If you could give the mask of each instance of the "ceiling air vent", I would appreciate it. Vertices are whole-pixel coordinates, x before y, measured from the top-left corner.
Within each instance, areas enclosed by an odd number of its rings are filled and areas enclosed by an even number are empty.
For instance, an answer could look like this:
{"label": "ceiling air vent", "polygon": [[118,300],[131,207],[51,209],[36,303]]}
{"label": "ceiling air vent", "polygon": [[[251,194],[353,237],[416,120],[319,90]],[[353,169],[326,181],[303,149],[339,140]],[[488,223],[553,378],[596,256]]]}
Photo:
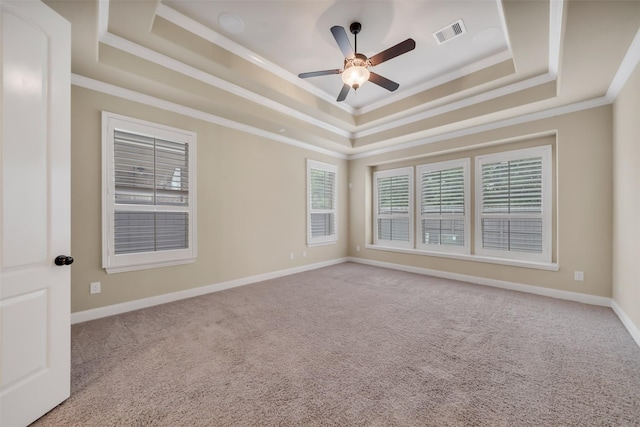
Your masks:
{"label": "ceiling air vent", "polygon": [[465,33],[466,31],[463,21],[461,19],[445,27],[434,33],[434,36],[438,43],[438,44],[442,44],[452,39]]}

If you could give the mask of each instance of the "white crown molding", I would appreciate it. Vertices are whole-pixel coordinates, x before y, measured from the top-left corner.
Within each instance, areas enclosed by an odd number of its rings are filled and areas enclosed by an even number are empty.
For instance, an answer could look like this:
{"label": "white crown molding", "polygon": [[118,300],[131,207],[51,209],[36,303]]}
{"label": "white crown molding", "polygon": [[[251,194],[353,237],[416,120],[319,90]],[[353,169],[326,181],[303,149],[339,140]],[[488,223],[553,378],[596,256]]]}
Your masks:
{"label": "white crown molding", "polygon": [[512,49],[505,16],[502,4],[502,0],[496,0],[496,3],[502,26],[506,31],[504,36],[507,44],[507,49],[504,51],[470,65],[435,78],[411,90],[409,90],[392,98],[388,98],[357,110],[356,116],[368,113],[384,106],[417,94],[437,86],[444,84],[468,74],[481,70],[509,59],[513,59]]}
{"label": "white crown molding", "polygon": [[495,121],[493,122],[444,133],[384,148],[368,150],[363,152],[349,155],[347,159],[352,160],[365,158],[421,146],[445,140],[462,137],[479,133],[507,127],[538,120],[588,109],[610,104],[611,102],[608,98],[603,97],[593,99],[531,113],[512,118]]}
{"label": "white crown molding", "polygon": [[168,57],[150,49],[132,42],[123,38],[107,32],[100,41],[105,44],[150,61],[167,68],[216,87],[282,113],[329,131],[343,137],[354,139],[389,130],[417,121],[449,112],[535,86],[550,81],[550,75],[546,74],[522,81],[471,97],[451,103],[361,132],[352,133],[305,114],[245,89],[205,72]]}
{"label": "white crown molding", "polygon": [[97,19],[97,25],[98,41],[100,41],[108,32],[109,12],[110,0],[98,0]]}
{"label": "white crown molding", "polygon": [[76,86],[85,88],[124,99],[194,118],[200,120],[262,137],[311,151],[323,154],[340,159],[346,159],[347,155],[339,152],[319,147],[291,138],[227,119],[215,115],[151,96],[130,90],[75,74],[71,75],[71,83]]}
{"label": "white crown molding", "polygon": [[[355,109],[345,104],[335,103],[334,98],[312,85],[265,59],[256,53],[239,45],[207,27],[197,22],[164,4],[159,4],[157,14],[161,17],[202,38],[254,63],[264,69],[309,92],[343,109],[353,115],[358,116],[375,110],[384,106],[416,94],[428,89],[456,79],[462,76],[512,58],[510,49],[460,69],[438,77],[415,88],[401,93],[395,96],[384,99],[364,108]],[[497,0],[499,10],[502,11],[501,2]],[[389,128],[397,127],[391,122]],[[380,120],[388,120],[387,117]]]}
{"label": "white crown molding", "polygon": [[515,83],[459,100],[403,118],[397,120],[390,124],[385,124],[354,133],[353,138],[357,139],[386,131],[422,120],[447,113],[493,99],[544,84],[555,80],[555,77],[547,73]]}
{"label": "white crown molding", "polygon": [[[187,65],[108,32],[108,8],[109,0],[101,0],[98,10],[100,27],[99,31],[100,41],[106,44],[129,53],[140,56],[150,61],[204,82],[213,86],[293,117],[341,136],[352,139],[357,138],[358,133],[353,133],[359,128],[346,124],[342,127],[334,126],[279,103]],[[306,90],[310,87],[314,87],[256,54],[208,28],[198,23],[163,4],[159,4],[157,10],[158,15],[183,28],[243,58],[247,58],[268,71]],[[433,112],[423,112],[400,121],[395,121],[376,127],[376,131],[380,132],[392,129],[421,119],[424,115],[431,116],[437,114]],[[451,111],[457,108],[463,108],[468,105],[463,100],[454,103],[449,107],[439,107],[440,111]],[[521,85],[526,83],[520,82],[507,87],[514,91],[520,90]],[[484,98],[494,92],[498,97],[508,92],[502,91],[490,92],[479,95]],[[447,77],[454,77],[453,73]],[[372,133],[371,129],[367,135]]]}
{"label": "white crown molding", "polygon": [[418,94],[422,92],[457,79],[469,74],[473,73],[513,58],[510,50],[505,50],[489,57],[453,71],[432,79],[414,88],[403,91],[392,97],[388,97],[364,107],[357,109],[354,115],[359,116],[376,110],[385,106]]}
{"label": "white crown molding", "polygon": [[339,258],[332,260],[266,273],[190,289],[126,302],[93,309],[71,313],[71,324],[75,324],[141,309],[194,297],[246,285],[309,271],[321,268],[346,262],[346,258]]}
{"label": "white crown molding", "polygon": [[[362,115],[434,87],[456,79],[462,76],[488,67],[512,58],[511,49],[501,52],[470,65],[433,79],[413,89],[402,92],[394,96],[379,101],[366,107],[355,109],[345,104],[335,103],[335,99],[319,89],[269,61],[252,51],[232,41],[218,33],[186,16],[164,4],[160,3],[157,11],[157,15],[194,34],[233,53],[238,56],[254,63],[262,68],[295,85],[341,108],[355,116]],[[501,1],[497,0],[499,11],[504,22],[504,16]],[[553,0],[562,4],[562,0]],[[508,41],[508,33],[506,37]]]}
{"label": "white crown molding", "polygon": [[555,77],[557,77],[559,70],[562,40],[562,34],[564,11],[564,0],[551,0],[550,3],[549,39],[549,53],[548,72]]}
{"label": "white crown molding", "polygon": [[420,146],[436,142],[470,135],[555,116],[597,107],[612,103],[609,99],[603,97],[507,119],[419,139],[395,146],[369,150],[364,152],[348,154],[354,150],[346,147],[344,153],[323,148],[275,133],[270,132],[228,119],[168,101],[72,73],[71,83],[77,86],[169,111],[200,120],[255,135],[340,159],[354,160],[378,155]]}
{"label": "white crown molding", "polygon": [[[328,125],[324,122],[229,83],[223,80],[114,35],[108,32],[108,22],[109,0],[99,0],[98,17],[100,41],[104,43],[150,60],[178,72],[191,76],[197,74],[197,78],[209,84],[218,84],[220,89],[245,97],[259,104],[315,125],[343,136],[354,139],[394,129],[394,128],[512,93],[554,80],[556,76],[559,60],[563,22],[564,0],[551,0],[550,17],[549,73],[441,106],[371,128],[366,129],[371,123],[353,129],[364,129],[356,132]],[[609,88],[606,96],[548,109],[542,111],[440,134],[425,138],[417,138],[408,142],[391,147],[368,149],[361,147],[336,151],[323,149],[304,142],[231,121],[226,124],[218,122],[224,119],[196,110],[173,104],[172,111],[183,109],[190,111],[181,113],[271,139],[340,158],[358,159],[396,151],[444,140],[514,125],[609,104],[613,102],[640,60],[640,30],[639,30]],[[160,4],[158,8],[164,17],[170,15],[170,8]],[[148,97],[148,105],[154,105],[149,99],[155,99],[163,104],[167,102],[156,98]],[[133,98],[141,99],[142,93]]]}
{"label": "white crown molding", "polygon": [[[546,78],[541,76],[530,79],[445,105],[369,129],[357,132],[359,127],[346,124],[342,127],[331,125],[321,120],[257,94],[169,57],[108,32],[109,0],[100,0],[98,10],[98,33],[100,42],[150,61],[261,105],[346,138],[353,139],[393,129],[400,126],[487,100],[521,90],[538,81],[542,81]],[[163,18],[242,57],[247,58],[265,69],[299,86],[305,82],[232,41],[183,15],[167,6],[159,3],[156,13]],[[458,78],[458,73],[440,77],[444,81],[450,77]],[[383,118],[379,121],[388,120],[388,118]],[[368,123],[365,127],[373,123]]]}
{"label": "white crown molding", "polygon": [[348,131],[315,118],[311,116],[262,96],[210,74],[152,50],[111,33],[106,33],[100,40],[102,43],[152,62],[167,68],[238,96],[286,115],[300,120],[343,137],[351,138],[352,134]]}
{"label": "white crown molding", "polygon": [[209,28],[199,23],[160,2],[156,14],[160,17],[184,29],[257,65],[267,71],[297,86],[345,111],[353,115],[356,110],[348,105],[341,103],[335,103],[335,97],[330,96],[325,92],[312,85],[266,59],[254,52],[240,45]]}
{"label": "white crown molding", "polygon": [[[366,130],[364,126],[360,126],[361,131],[354,133],[354,139],[385,131],[410,123],[459,109],[482,102],[513,93],[552,81],[557,79],[561,52],[564,10],[565,0],[550,0],[549,41],[548,69],[547,73],[490,91],[473,96],[426,111]],[[508,47],[508,51],[498,54],[494,57],[487,58],[485,62],[479,62],[458,72],[450,73],[421,86],[410,93],[412,95],[460,77],[467,74],[512,58],[510,39],[507,32],[506,36]],[[359,109],[357,115],[372,111],[390,103],[386,101]],[[498,1],[498,7],[504,28],[508,28],[501,1]],[[405,98],[394,98],[393,102]],[[370,122],[365,126],[370,126],[376,122]],[[386,117],[377,121],[386,120],[390,117]],[[483,65],[476,69],[477,64]]]}
{"label": "white crown molding", "polygon": [[[601,106],[613,103],[635,69],[640,63],[640,30],[639,28],[605,95],[600,97],[548,109],[516,117],[445,133],[385,148],[369,150],[360,153],[350,154],[349,160],[364,158],[406,149],[444,140],[465,136],[533,121]],[[365,132],[356,134],[356,137],[363,137]],[[547,73],[547,80],[555,76]],[[560,0],[552,3],[563,3]]]}
{"label": "white crown molding", "polygon": [[640,28],[636,34],[623,60],[610,85],[606,94],[606,96],[612,103],[616,99],[620,92],[635,69],[640,63]]}
{"label": "white crown molding", "polygon": [[[384,99],[365,107],[355,109],[345,104],[335,104],[333,98],[324,92],[250,50],[232,41],[218,33],[186,16],[164,4],[160,3],[157,11],[157,15],[204,39],[256,64],[262,68],[307,91],[325,100],[334,104],[355,116],[362,115],[434,87],[456,79],[462,76],[512,58],[509,36],[505,34],[508,46],[507,50],[475,63],[433,79],[411,90],[405,91],[395,96]],[[564,0],[550,0],[549,62],[549,74],[557,76],[561,43]],[[504,28],[507,28],[501,1],[496,0]]]}
{"label": "white crown molding", "polygon": [[[390,116],[362,125],[343,129],[349,139],[354,139],[389,130],[417,121],[442,114],[532,87],[538,84],[543,84],[556,78],[556,74],[549,73],[522,81],[441,106],[396,120],[388,121]],[[266,70],[306,90],[312,88],[313,94],[321,93],[328,96],[314,86],[307,83],[285,70],[271,63],[254,52],[239,45],[216,32],[173,9],[163,4],[159,4],[157,12],[159,16],[204,39],[256,64]],[[439,77],[424,84],[413,90],[403,93],[401,97],[388,98],[370,106],[359,109],[350,108],[350,112],[356,116],[375,110],[391,103],[444,83],[451,81],[467,73],[473,72],[512,58],[510,49],[471,65]],[[560,7],[550,7],[550,21],[558,22],[560,26],[549,26],[552,31],[549,39],[555,41],[555,49],[550,48],[549,63],[558,62],[558,58],[553,59],[552,51],[558,56],[560,52],[560,39],[562,20],[562,5],[565,0],[552,0],[551,3],[559,3]],[[368,129],[370,125],[387,120],[387,123]],[[229,84],[231,89],[233,85],[223,80],[219,89],[225,89],[224,84]],[[500,1],[498,1],[499,10],[503,13]],[[317,119],[313,119],[316,126],[320,126]],[[258,102],[262,105],[273,108],[269,105]],[[334,98],[326,98],[332,102]]]}

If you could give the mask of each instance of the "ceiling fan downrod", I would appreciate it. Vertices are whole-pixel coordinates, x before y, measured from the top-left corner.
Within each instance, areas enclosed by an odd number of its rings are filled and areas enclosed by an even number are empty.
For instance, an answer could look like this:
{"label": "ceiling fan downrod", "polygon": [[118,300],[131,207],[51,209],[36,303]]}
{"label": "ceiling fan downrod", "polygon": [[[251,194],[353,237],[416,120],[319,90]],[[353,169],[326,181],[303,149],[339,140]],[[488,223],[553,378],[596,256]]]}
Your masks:
{"label": "ceiling fan downrod", "polygon": [[360,32],[362,27],[360,23],[358,22],[352,22],[350,26],[350,32],[355,35],[354,36],[354,43],[355,47],[354,50],[356,54],[358,52],[357,47],[357,36],[359,32]]}

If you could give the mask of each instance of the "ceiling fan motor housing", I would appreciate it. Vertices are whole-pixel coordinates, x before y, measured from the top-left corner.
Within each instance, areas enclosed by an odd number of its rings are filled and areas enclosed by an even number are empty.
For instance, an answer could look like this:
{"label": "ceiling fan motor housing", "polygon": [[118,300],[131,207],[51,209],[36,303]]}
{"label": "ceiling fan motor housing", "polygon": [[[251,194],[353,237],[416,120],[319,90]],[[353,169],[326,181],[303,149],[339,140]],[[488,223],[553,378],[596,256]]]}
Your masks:
{"label": "ceiling fan motor housing", "polygon": [[344,65],[344,70],[354,66],[369,67],[370,65],[368,58],[364,55],[359,53],[355,53],[355,56],[352,58],[345,58]]}

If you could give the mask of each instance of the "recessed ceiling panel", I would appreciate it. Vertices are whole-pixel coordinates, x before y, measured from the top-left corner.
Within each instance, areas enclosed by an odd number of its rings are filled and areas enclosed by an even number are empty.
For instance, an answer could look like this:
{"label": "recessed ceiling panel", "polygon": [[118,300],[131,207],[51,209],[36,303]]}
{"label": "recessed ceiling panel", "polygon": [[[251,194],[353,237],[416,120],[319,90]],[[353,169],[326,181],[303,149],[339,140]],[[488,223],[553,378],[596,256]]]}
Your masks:
{"label": "recessed ceiling panel", "polygon": [[[356,91],[351,90],[344,102],[355,109],[394,101],[413,93],[429,88],[432,82],[442,83],[448,74],[460,78],[460,71],[471,72],[500,62],[511,57],[499,1],[324,1],[273,1],[269,0],[231,1],[164,0],[163,3],[295,75],[305,72],[343,68],[344,58],[329,29],[335,25],[344,27],[354,48],[354,36],[348,32],[350,24],[355,21],[362,23],[362,31],[358,34],[357,51],[369,57],[411,37],[417,42],[414,50],[371,68],[376,73],[400,84],[395,93],[369,82]],[[311,77],[305,80],[335,99],[344,85],[339,74]],[[459,20],[463,21],[466,32],[442,44],[435,39],[434,33]]]}

